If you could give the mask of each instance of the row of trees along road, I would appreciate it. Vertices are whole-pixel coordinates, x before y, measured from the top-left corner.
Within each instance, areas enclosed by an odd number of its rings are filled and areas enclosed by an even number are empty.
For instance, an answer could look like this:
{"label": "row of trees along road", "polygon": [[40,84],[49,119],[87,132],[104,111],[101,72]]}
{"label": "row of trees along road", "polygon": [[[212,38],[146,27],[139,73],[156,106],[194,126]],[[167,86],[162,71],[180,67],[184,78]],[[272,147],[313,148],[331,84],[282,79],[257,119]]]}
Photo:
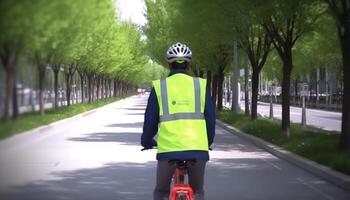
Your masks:
{"label": "row of trees along road", "polygon": [[[88,85],[88,103],[103,97],[114,95],[124,94],[135,86],[142,85],[150,81],[154,74],[154,68],[158,69],[156,65],[149,63],[145,51],[145,44],[142,40],[140,28],[128,22],[121,21],[117,18],[115,2],[110,0],[61,0],[57,1],[35,0],[31,1],[23,0],[2,0],[0,8],[0,51],[1,61],[5,74],[5,97],[3,118],[7,120],[18,117],[16,72],[20,69],[18,63],[27,60],[37,68],[37,82],[39,93],[40,114],[44,114],[44,100],[43,94],[48,68],[54,73],[54,91],[55,95],[54,108],[58,108],[58,82],[60,71],[64,71],[66,86],[66,96],[68,107],[71,101],[72,78],[75,73],[79,73],[81,84],[81,92],[84,93],[84,85]],[[86,95],[82,94],[82,103]],[[103,89],[107,95],[102,95]]]}
{"label": "row of trees along road", "polygon": [[[339,72],[339,77],[344,83],[342,115],[342,128],[339,146],[341,150],[350,151],[350,107],[348,103],[350,99],[350,9],[350,0],[266,0],[262,1],[250,0],[220,0],[216,1],[204,0],[200,1],[190,0],[179,0],[175,1],[165,0],[146,0],[148,25],[144,29],[147,39],[147,45],[151,58],[160,63],[164,64],[164,53],[169,45],[177,41],[183,42],[189,45],[193,52],[193,73],[199,76],[205,76],[214,101],[220,111],[222,108],[222,89],[225,74],[232,74],[230,64],[234,63],[232,44],[239,43],[240,63],[247,57],[252,70],[252,92],[251,117],[254,121],[257,117],[257,103],[258,97],[259,75],[262,70],[271,80],[278,79],[282,87],[282,131],[289,136],[290,116],[290,94],[291,78],[303,77],[306,71],[313,70],[317,66],[322,65]],[[342,66],[338,70],[338,65]]]}

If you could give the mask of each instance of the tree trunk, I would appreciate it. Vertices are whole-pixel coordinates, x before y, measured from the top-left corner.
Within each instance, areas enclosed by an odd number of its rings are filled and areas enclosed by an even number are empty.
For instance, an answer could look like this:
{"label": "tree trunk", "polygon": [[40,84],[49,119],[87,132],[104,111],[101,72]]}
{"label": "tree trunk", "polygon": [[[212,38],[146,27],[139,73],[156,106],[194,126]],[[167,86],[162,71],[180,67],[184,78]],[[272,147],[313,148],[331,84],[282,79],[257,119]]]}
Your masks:
{"label": "tree trunk", "polygon": [[100,78],[98,75],[96,78],[96,100],[100,99],[99,98],[100,90]]}
{"label": "tree trunk", "polygon": [[218,102],[217,107],[218,111],[222,111],[223,107],[223,90],[224,74],[224,67],[219,67],[219,69],[217,77],[217,86]]}
{"label": "tree trunk", "polygon": [[67,106],[70,106],[71,96],[71,83],[69,74],[66,73],[65,75],[66,87],[66,94]]}
{"label": "tree trunk", "polygon": [[54,100],[54,108],[57,109],[58,107],[58,76],[60,68],[60,67],[56,65],[52,67],[52,68],[54,75],[54,91],[55,95]]}
{"label": "tree trunk", "polygon": [[120,95],[123,96],[124,94],[124,82],[121,81],[120,84]]}
{"label": "tree trunk", "polygon": [[102,92],[103,90],[102,94],[104,99],[108,98],[108,94],[107,96],[108,92],[107,94],[108,87],[107,84],[107,80],[105,77],[103,80],[103,88]]}
{"label": "tree trunk", "polygon": [[108,81],[109,97],[110,99],[113,95],[112,88],[112,81],[110,78]]}
{"label": "tree trunk", "polygon": [[218,76],[216,73],[213,77],[212,84],[212,100],[214,107],[216,107],[217,97],[218,81]]}
{"label": "tree trunk", "polygon": [[72,63],[68,65],[68,67],[65,72],[66,86],[66,92],[67,106],[70,106],[71,102],[71,94],[73,81],[73,77],[77,68],[77,65],[73,63]]}
{"label": "tree trunk", "polygon": [[110,99],[112,96],[112,88],[111,87],[112,81],[110,78],[108,81],[109,97]]}
{"label": "tree trunk", "polygon": [[108,83],[109,83],[108,79],[105,78],[105,88],[104,92],[105,98],[106,100],[109,96],[109,88]]}
{"label": "tree trunk", "polygon": [[9,120],[10,118],[10,113],[11,103],[13,95],[13,88],[15,83],[13,74],[12,69],[6,69],[6,91],[5,98],[4,109],[4,113],[3,117],[5,120]]}
{"label": "tree trunk", "polygon": [[320,84],[320,67],[317,67],[317,71],[316,82],[316,108],[319,108],[319,95],[320,91],[319,93],[320,87],[319,88]]}
{"label": "tree trunk", "polygon": [[12,106],[13,110],[12,119],[17,119],[19,115],[18,101],[17,88],[16,74],[16,70],[14,67],[14,78],[13,91]]}
{"label": "tree trunk", "polygon": [[288,136],[289,136],[290,132],[289,133],[290,121],[290,88],[291,74],[293,67],[291,50],[290,48],[290,53],[286,53],[283,63],[283,71],[282,90],[282,129],[284,133]]}
{"label": "tree trunk", "polygon": [[206,88],[207,86],[207,91],[208,91],[210,95],[212,95],[211,92],[212,91],[211,88],[212,77],[212,73],[209,69],[209,71],[207,71],[207,84]]}
{"label": "tree trunk", "polygon": [[88,81],[88,103],[92,103],[92,98],[93,90],[92,92],[93,88],[91,87],[93,87],[92,83],[93,81],[93,77],[92,73],[87,73]]}
{"label": "tree trunk", "polygon": [[103,85],[102,83],[102,98],[104,99],[108,98],[107,92],[108,86],[107,85],[107,81],[105,77],[102,81]]}
{"label": "tree trunk", "polygon": [[105,77],[105,82],[104,83],[105,87],[104,92],[104,98],[107,99],[108,97],[108,81]]}
{"label": "tree trunk", "polygon": [[84,96],[84,102],[85,102],[87,98],[88,100],[88,92],[89,94],[88,89],[88,84],[87,86],[88,82],[88,79],[86,74],[85,72],[84,81],[84,93],[86,93],[82,96]]}
{"label": "tree trunk", "polygon": [[231,87],[231,83],[230,78],[232,77],[228,76],[226,84],[227,84],[227,102],[230,102],[231,100],[231,93],[230,95]]}
{"label": "tree trunk", "polygon": [[105,79],[103,76],[101,79],[101,93],[100,91],[101,97],[99,98],[103,99],[106,97],[104,96],[105,94],[105,88],[106,90],[105,85]]}
{"label": "tree trunk", "polygon": [[123,94],[123,86],[124,84],[121,80],[119,83],[119,95],[122,96]]}
{"label": "tree trunk", "polygon": [[116,97],[117,95],[117,81],[118,80],[114,79],[113,84],[113,88],[114,92],[113,93],[113,97]]}
{"label": "tree trunk", "polygon": [[[344,86],[343,91],[342,113],[342,120],[341,133],[339,145],[340,150],[350,152],[350,103],[349,105],[350,99],[350,27],[345,27],[347,28],[344,29],[347,30],[341,40],[342,51],[343,71]],[[350,26],[350,23],[346,23],[349,25],[347,26]]]}
{"label": "tree trunk", "polygon": [[245,72],[245,83],[244,87],[245,93],[245,115],[249,116],[248,115],[250,114],[249,101],[249,76],[248,59],[246,54],[244,59],[245,61],[244,74]]}
{"label": "tree trunk", "polygon": [[257,118],[257,107],[258,95],[259,77],[259,71],[253,69],[252,74],[252,93],[251,110],[251,118],[252,120],[256,120]]}
{"label": "tree trunk", "polygon": [[95,102],[98,98],[96,95],[97,88],[96,84],[97,86],[98,77],[95,75],[93,75],[92,84],[92,101]]}
{"label": "tree trunk", "polygon": [[127,92],[126,93],[127,87],[127,83],[126,85],[123,81],[122,84],[122,91],[121,89],[122,93],[121,93],[123,97]]}
{"label": "tree trunk", "polygon": [[39,81],[39,111],[41,115],[43,115],[45,114],[45,110],[44,105],[45,104],[44,99],[44,82],[45,78],[46,68],[45,64],[38,64],[38,69],[39,77],[38,75]]}
{"label": "tree trunk", "polygon": [[81,103],[84,103],[85,102],[84,93],[85,95],[84,90],[85,89],[84,86],[85,72],[81,70],[78,70],[78,73],[80,77],[80,81],[81,95]]}
{"label": "tree trunk", "polygon": [[231,111],[238,113],[240,112],[240,107],[239,103],[240,97],[240,90],[239,83],[240,75],[240,71],[238,59],[238,46],[237,41],[234,41],[234,56],[232,76],[232,96]]}
{"label": "tree trunk", "polygon": [[6,50],[4,54],[1,58],[2,58],[3,68],[4,66],[5,70],[6,75],[5,76],[6,84],[4,104],[4,110],[3,117],[6,121],[10,119],[10,114],[11,102],[13,95],[13,88],[15,84],[15,73],[16,61],[17,57],[15,52],[9,50],[9,48],[6,48]]}
{"label": "tree trunk", "polygon": [[124,84],[124,86],[123,95],[124,95],[128,94],[129,90],[129,85],[128,84]]}
{"label": "tree trunk", "polygon": [[103,99],[105,98],[105,88],[106,90],[105,85],[105,80],[102,76],[101,81],[101,85],[100,83],[101,87],[100,98]]}
{"label": "tree trunk", "polygon": [[121,95],[119,93],[120,84],[119,80],[116,80],[116,92],[115,90],[116,96],[117,96]]}

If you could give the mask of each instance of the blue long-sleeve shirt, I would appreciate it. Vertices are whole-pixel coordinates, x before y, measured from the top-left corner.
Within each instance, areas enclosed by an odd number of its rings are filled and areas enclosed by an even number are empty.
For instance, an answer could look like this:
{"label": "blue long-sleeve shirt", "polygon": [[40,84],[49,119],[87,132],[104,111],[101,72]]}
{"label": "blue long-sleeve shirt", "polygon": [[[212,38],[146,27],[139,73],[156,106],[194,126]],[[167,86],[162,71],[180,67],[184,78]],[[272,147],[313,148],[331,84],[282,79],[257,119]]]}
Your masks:
{"label": "blue long-sleeve shirt", "polygon": [[[145,113],[143,129],[143,133],[141,137],[141,145],[146,148],[151,148],[156,145],[156,141],[154,139],[158,131],[159,119],[159,107],[157,97],[154,88],[152,88],[148,101]],[[208,142],[208,146],[212,145],[215,135],[215,111],[210,94],[207,90],[206,95],[204,114],[206,123]],[[157,160],[187,159],[209,160],[209,155],[207,151],[180,151],[176,152],[158,153],[157,156]],[[177,73],[183,73],[187,74],[187,70],[176,69],[178,70],[173,70],[169,73],[169,77],[170,76]]]}

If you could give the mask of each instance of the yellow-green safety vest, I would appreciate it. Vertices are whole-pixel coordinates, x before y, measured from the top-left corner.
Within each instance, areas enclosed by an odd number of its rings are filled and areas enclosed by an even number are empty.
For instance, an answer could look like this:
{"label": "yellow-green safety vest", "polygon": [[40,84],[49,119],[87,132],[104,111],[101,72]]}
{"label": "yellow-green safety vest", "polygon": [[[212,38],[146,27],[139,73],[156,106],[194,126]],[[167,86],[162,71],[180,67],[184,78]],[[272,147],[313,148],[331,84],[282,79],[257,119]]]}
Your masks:
{"label": "yellow-green safety vest", "polygon": [[208,151],[208,143],[206,125],[204,114],[206,91],[206,80],[201,78],[190,76],[182,73],[178,73],[164,79],[153,81],[153,86],[155,90],[159,106],[160,122],[160,126],[158,132],[157,144],[158,146],[158,153],[195,150]]}

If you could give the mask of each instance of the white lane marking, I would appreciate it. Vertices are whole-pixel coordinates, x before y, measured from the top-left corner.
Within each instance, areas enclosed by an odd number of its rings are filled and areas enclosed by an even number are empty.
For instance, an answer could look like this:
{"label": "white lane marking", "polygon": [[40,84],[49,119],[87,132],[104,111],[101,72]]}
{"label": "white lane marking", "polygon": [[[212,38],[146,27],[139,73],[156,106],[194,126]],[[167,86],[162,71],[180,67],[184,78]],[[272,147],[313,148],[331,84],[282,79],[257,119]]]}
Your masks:
{"label": "white lane marking", "polygon": [[297,182],[298,181],[302,184],[306,186],[312,190],[318,193],[325,198],[331,200],[335,200],[335,198],[334,197],[324,193],[323,191],[319,189],[308,183],[304,180],[301,178],[296,178]]}

